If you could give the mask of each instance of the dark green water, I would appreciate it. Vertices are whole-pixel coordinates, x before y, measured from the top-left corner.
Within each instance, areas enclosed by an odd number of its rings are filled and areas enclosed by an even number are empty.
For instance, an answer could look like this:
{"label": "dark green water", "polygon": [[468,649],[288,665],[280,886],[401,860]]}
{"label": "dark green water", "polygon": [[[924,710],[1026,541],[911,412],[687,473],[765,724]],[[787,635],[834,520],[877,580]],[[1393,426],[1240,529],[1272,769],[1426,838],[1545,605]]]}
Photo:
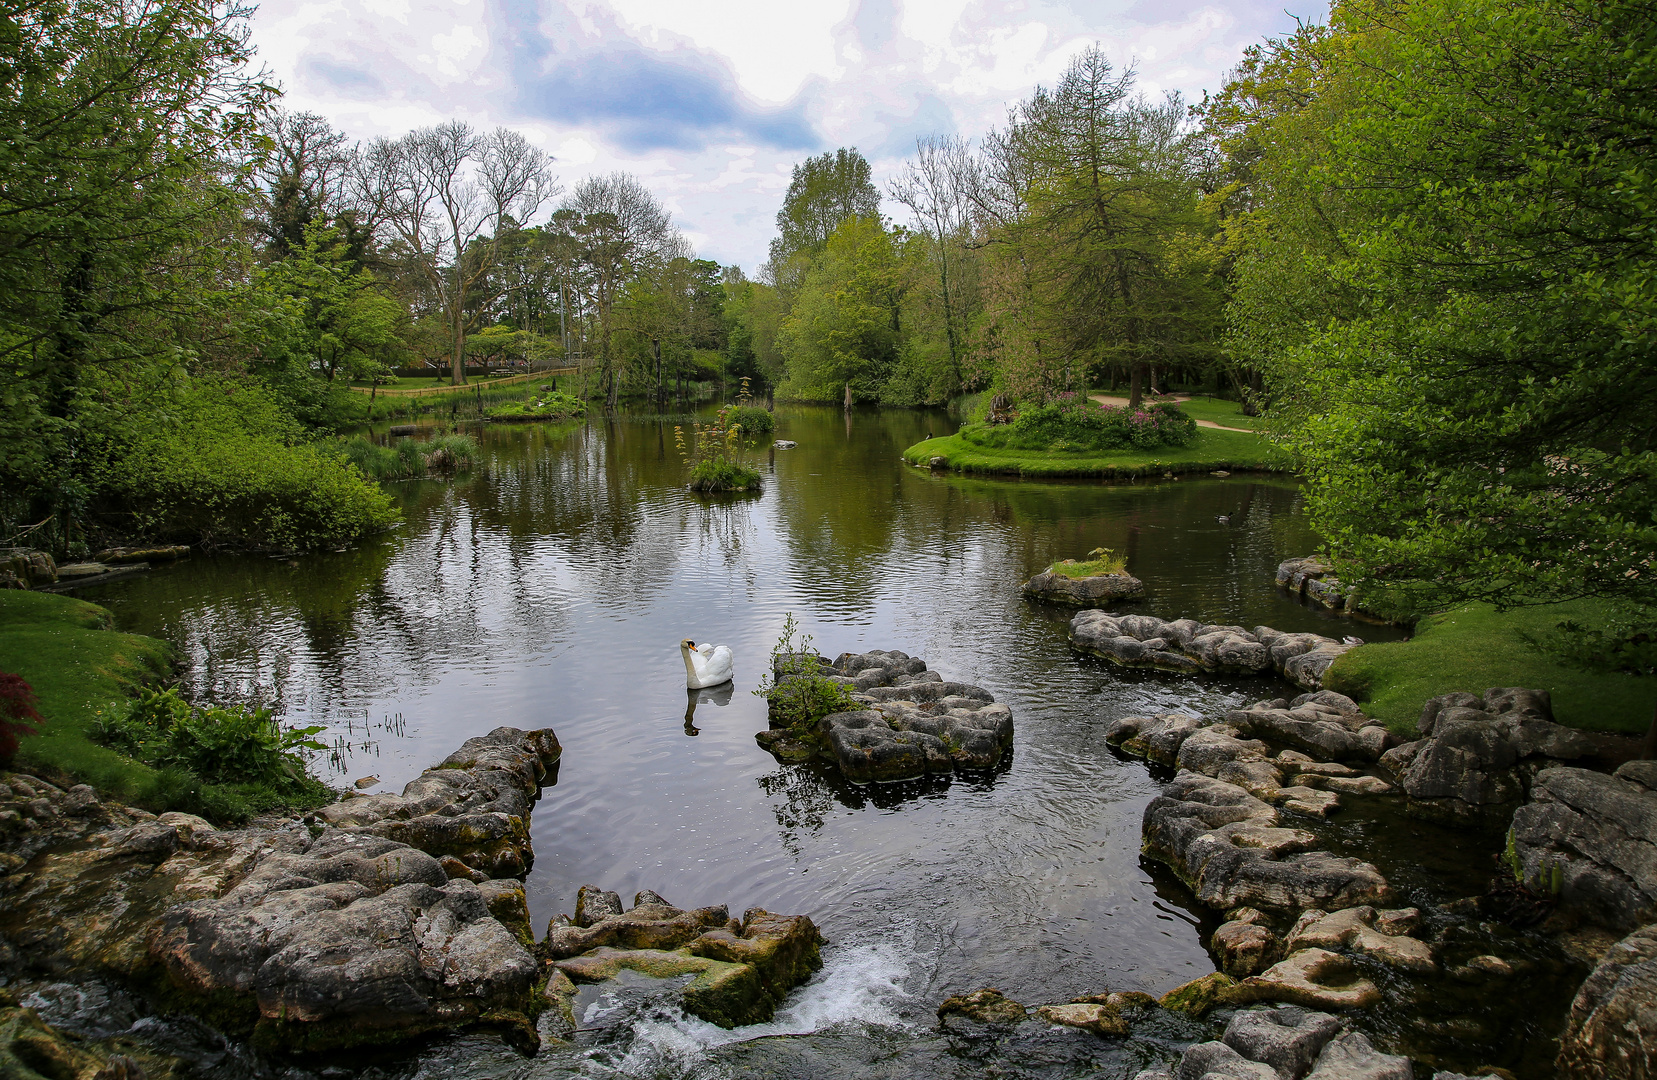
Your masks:
{"label": "dark green water", "polygon": [[[1002,1041],[943,1035],[932,1012],[947,994],[990,984],[1032,1005],[1118,988],[1160,993],[1213,969],[1202,942],[1213,923],[1138,855],[1141,811],[1158,786],[1142,764],[1114,757],[1101,735],[1110,717],[1146,711],[1216,709],[1292,691],[1281,683],[1127,673],[1073,653],[1064,640],[1069,613],[1021,600],[1017,584],[1052,561],[1103,546],[1125,551],[1151,595],[1138,609],[1158,616],[1387,638],[1398,632],[1329,617],[1281,596],[1271,581],[1276,562],[1314,547],[1292,480],[1241,476],[1116,485],[962,479],[905,466],[901,448],[953,426],[942,414],[781,407],[776,435],[800,444],[766,461],[762,496],[709,498],[687,494],[670,425],[633,418],[572,427],[494,427],[481,433],[488,468],[456,480],[397,484],[407,523],[385,540],[299,559],[201,558],[84,593],[115,608],[123,628],[165,637],[182,647],[196,694],[277,697],[290,721],[325,722],[344,748],[329,768],[339,781],[373,775],[393,791],[467,738],[501,725],[555,728],[565,748],[559,776],[536,810],[530,896],[536,923],[572,908],[579,885],[656,890],[678,905],[725,904],[812,915],[829,939],[825,970],[767,1027],[728,1033],[678,1016],[647,997],[592,1002],[577,1043],[523,1062],[477,1038],[431,1048],[410,1070],[428,1076],[1126,1076],[1206,1029],[1163,1018],[1124,1044],[1032,1023]],[[825,653],[890,647],[923,657],[946,677],[982,684],[1015,710],[1015,750],[994,776],[858,789],[818,765],[778,765],[752,739],[766,725],[763,702],[749,694],[790,611]],[[686,637],[731,645],[738,661],[735,691],[688,699],[676,643]]]}

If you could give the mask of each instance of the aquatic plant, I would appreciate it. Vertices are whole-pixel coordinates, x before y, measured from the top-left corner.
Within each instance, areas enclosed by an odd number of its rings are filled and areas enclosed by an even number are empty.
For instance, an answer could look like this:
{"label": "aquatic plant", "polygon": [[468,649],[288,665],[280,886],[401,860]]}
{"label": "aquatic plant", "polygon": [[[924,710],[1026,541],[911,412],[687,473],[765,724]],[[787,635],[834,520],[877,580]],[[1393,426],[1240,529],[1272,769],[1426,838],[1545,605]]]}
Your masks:
{"label": "aquatic plant", "polygon": [[437,435],[425,442],[404,438],[389,446],[382,446],[363,436],[355,436],[342,443],[343,454],[368,478],[383,481],[422,477],[435,473],[447,473],[471,468],[481,457],[476,441],[467,435],[450,433]]}
{"label": "aquatic plant", "polygon": [[855,709],[857,705],[846,686],[823,674],[825,662],[812,648],[813,637],[807,633],[795,641],[798,625],[791,612],[786,614],[782,633],[771,652],[768,668],[754,694],[767,699],[769,716],[774,726],[804,727],[831,713]]}

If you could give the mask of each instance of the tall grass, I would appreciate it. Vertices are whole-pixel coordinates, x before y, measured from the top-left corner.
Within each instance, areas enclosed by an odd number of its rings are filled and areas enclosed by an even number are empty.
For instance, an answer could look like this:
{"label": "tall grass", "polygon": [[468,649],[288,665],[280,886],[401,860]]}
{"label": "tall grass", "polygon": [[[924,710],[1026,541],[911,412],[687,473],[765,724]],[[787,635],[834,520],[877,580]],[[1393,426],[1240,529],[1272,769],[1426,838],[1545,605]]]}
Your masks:
{"label": "tall grass", "polygon": [[442,434],[424,442],[404,438],[389,446],[379,445],[361,435],[345,440],[342,446],[343,453],[364,475],[379,481],[401,480],[470,469],[482,458],[476,440],[462,434]]}

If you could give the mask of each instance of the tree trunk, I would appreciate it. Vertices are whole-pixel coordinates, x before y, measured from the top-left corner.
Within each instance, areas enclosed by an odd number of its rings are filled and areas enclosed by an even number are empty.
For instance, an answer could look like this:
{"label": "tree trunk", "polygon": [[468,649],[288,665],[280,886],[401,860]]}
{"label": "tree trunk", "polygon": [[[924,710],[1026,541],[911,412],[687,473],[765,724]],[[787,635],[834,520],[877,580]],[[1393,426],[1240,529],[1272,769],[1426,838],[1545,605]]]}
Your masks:
{"label": "tree trunk", "polygon": [[659,412],[663,406],[662,360],[659,339],[652,338],[652,344],[655,363],[655,400]]}
{"label": "tree trunk", "polygon": [[1140,408],[1142,404],[1146,369],[1146,365],[1141,362],[1135,362],[1131,369],[1129,399],[1129,408],[1134,409]]}
{"label": "tree trunk", "polygon": [[845,387],[843,407],[845,411],[849,412],[852,407],[852,387],[849,381],[844,385]]}
{"label": "tree trunk", "polygon": [[466,384],[466,378],[464,370],[464,357],[465,335],[463,324],[457,322],[453,327],[451,360],[452,384],[457,386]]}

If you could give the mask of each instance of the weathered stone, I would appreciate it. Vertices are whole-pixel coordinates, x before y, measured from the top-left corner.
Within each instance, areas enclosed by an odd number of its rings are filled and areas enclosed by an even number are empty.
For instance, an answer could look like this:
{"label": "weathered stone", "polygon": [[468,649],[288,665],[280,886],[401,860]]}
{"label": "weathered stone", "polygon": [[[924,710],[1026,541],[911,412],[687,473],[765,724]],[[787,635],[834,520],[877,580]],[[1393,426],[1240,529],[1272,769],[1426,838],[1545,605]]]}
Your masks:
{"label": "weathered stone", "polygon": [[1283,784],[1283,777],[1277,766],[1267,760],[1236,760],[1224,764],[1213,775],[1220,781],[1236,785],[1258,798],[1268,802],[1276,801]]}
{"label": "weathered stone", "polygon": [[1000,1025],[1011,1025],[1029,1019],[1026,1007],[1005,997],[997,988],[987,987],[964,994],[951,996],[939,1006],[937,1013],[941,1020],[951,1015],[963,1016],[981,1023]]}
{"label": "weathered stone", "polygon": [[1225,973],[1216,972],[1201,977],[1168,991],[1157,1002],[1162,1008],[1199,1017],[1218,1005],[1230,1003],[1231,993],[1237,982]]}
{"label": "weathered stone", "polygon": [[1117,1009],[1109,1004],[1095,1003],[1069,1003],[1071,1004],[1041,1006],[1037,1010],[1037,1015],[1053,1024],[1083,1029],[1106,1037],[1125,1037],[1130,1034],[1130,1026]]}
{"label": "weathered stone", "polygon": [[1283,1080],[1272,1067],[1246,1058],[1224,1042],[1206,1042],[1193,1045],[1186,1050],[1172,1072],[1174,1080]]}
{"label": "weathered stone", "polygon": [[1414,1080],[1414,1070],[1408,1058],[1379,1052],[1362,1033],[1348,1032],[1330,1040],[1321,1053],[1306,1080]]}
{"label": "weathered stone", "polygon": [[1375,762],[1392,742],[1390,733],[1377,722],[1368,720],[1360,713],[1345,713],[1321,707],[1316,702],[1307,702],[1296,708],[1263,708],[1258,706],[1227,712],[1225,720],[1250,736],[1304,751],[1318,761],[1345,761]]}
{"label": "weathered stone", "polygon": [[688,946],[693,954],[732,963],[743,963],[753,966],[759,974],[762,985],[779,1004],[789,990],[805,981],[822,966],[820,954],[821,936],[810,917],[779,915],[754,907],[745,912],[739,930],[714,929],[700,935]]}
{"label": "weathered stone", "polygon": [[1210,947],[1220,959],[1220,969],[1233,978],[1245,978],[1269,967],[1280,958],[1281,944],[1274,934],[1264,927],[1253,923],[1237,921],[1223,923],[1210,938]]}
{"label": "weathered stone", "polygon": [[1121,741],[1120,746],[1123,751],[1166,765],[1174,764],[1184,741],[1202,728],[1202,721],[1198,718],[1181,714],[1167,714],[1142,719],[1134,733]]}
{"label": "weathered stone", "polygon": [[575,983],[596,983],[612,979],[624,968],[649,977],[665,979],[690,974],[695,976],[680,994],[685,1011],[724,1028],[769,1021],[774,1014],[775,1001],[763,986],[756,969],[746,964],[733,964],[680,952],[653,950],[622,950],[600,947],[578,957],[557,961],[555,966]]}
{"label": "weathered stone", "polygon": [[1318,689],[1327,666],[1351,646],[1317,635],[1286,635],[1266,627],[1256,627],[1252,632],[1239,626],[1206,625],[1183,619],[1170,623],[1147,616],[1125,616],[1093,610],[1080,612],[1071,622],[1070,637],[1073,647],[1127,666],[1160,668],[1175,671],[1259,674],[1275,671],[1309,689]]}
{"label": "weathered stone", "polygon": [[341,828],[354,829],[403,843],[435,856],[449,855],[491,877],[520,877],[531,867],[533,856],[527,822],[545,777],[558,760],[562,751],[552,730],[528,731],[502,727],[466,742],[443,762],[409,783],[400,795],[383,794],[345,800],[315,811],[316,820]]}
{"label": "weathered stone", "polygon": [[561,960],[603,946],[626,950],[671,950],[689,944],[710,929],[724,930],[729,914],[723,905],[688,911],[657,904],[640,905],[628,912],[620,912],[619,897],[592,887],[583,887],[575,917],[568,925],[556,920],[550,923],[540,947],[541,954],[552,960]]}
{"label": "weathered stone", "polygon": [[[1285,947],[1290,953],[1306,948],[1338,949],[1345,948],[1370,956],[1392,967],[1427,974],[1438,969],[1431,947],[1426,943],[1405,935],[1384,933],[1375,928],[1378,916],[1374,907],[1360,906],[1329,914],[1318,911],[1309,911],[1302,914],[1285,942]],[[1391,925],[1399,925],[1396,919]]]}
{"label": "weathered stone", "polygon": [[1392,893],[1384,878],[1369,864],[1311,849],[1316,839],[1304,831],[1278,828],[1277,811],[1237,786],[1189,772],[1181,772],[1146,808],[1142,830],[1144,854],[1169,864],[1204,904],[1222,910],[1245,906],[1277,910],[1317,907],[1329,910],[1365,904],[1385,904]]}
{"label": "weathered stone", "polygon": [[1657,794],[1641,782],[1657,763],[1630,762],[1609,776],[1569,766],[1539,771],[1532,785],[1531,801],[1514,812],[1512,824],[1513,846],[1525,883],[1538,892],[1558,894],[1565,903],[1579,908],[1600,923],[1623,932],[1657,919]]}
{"label": "weathered stone", "polygon": [[1212,727],[1206,727],[1193,732],[1183,740],[1179,747],[1174,763],[1179,769],[1188,769],[1210,776],[1216,776],[1223,765],[1238,761],[1265,761],[1266,745],[1258,740],[1242,740]]}
{"label": "weathered stone", "polygon": [[[1053,602],[1082,607],[1105,607],[1120,601],[1142,599],[1145,592],[1144,584],[1138,579],[1124,572],[1077,578],[1048,569],[1035,575],[1021,586],[1025,595]],[[1065,560],[1071,565],[1075,560]]]}
{"label": "weathered stone", "polygon": [[1634,931],[1610,949],[1579,989],[1569,1011],[1558,1063],[1562,1075],[1570,1080],[1597,1080],[1614,1077],[1624,1080],[1650,1080],[1657,1075],[1657,971],[1657,924]]}
{"label": "weathered stone", "polygon": [[1274,801],[1285,809],[1300,813],[1321,817],[1326,817],[1338,810],[1340,806],[1339,798],[1331,792],[1300,786],[1292,786],[1279,789],[1275,794]]}
{"label": "weathered stone", "polygon": [[1310,1070],[1327,1043],[1344,1029],[1342,1022],[1330,1014],[1289,1006],[1238,1011],[1227,1024],[1222,1041],[1248,1059],[1272,1066],[1283,1080],[1296,1080]]}
{"label": "weathered stone", "polygon": [[1298,952],[1259,975],[1243,980],[1233,989],[1233,999],[1239,1001],[1280,1001],[1316,1009],[1345,1009],[1371,1006],[1380,1000],[1380,992],[1373,983],[1357,974],[1349,960],[1325,949],[1311,948]]}

